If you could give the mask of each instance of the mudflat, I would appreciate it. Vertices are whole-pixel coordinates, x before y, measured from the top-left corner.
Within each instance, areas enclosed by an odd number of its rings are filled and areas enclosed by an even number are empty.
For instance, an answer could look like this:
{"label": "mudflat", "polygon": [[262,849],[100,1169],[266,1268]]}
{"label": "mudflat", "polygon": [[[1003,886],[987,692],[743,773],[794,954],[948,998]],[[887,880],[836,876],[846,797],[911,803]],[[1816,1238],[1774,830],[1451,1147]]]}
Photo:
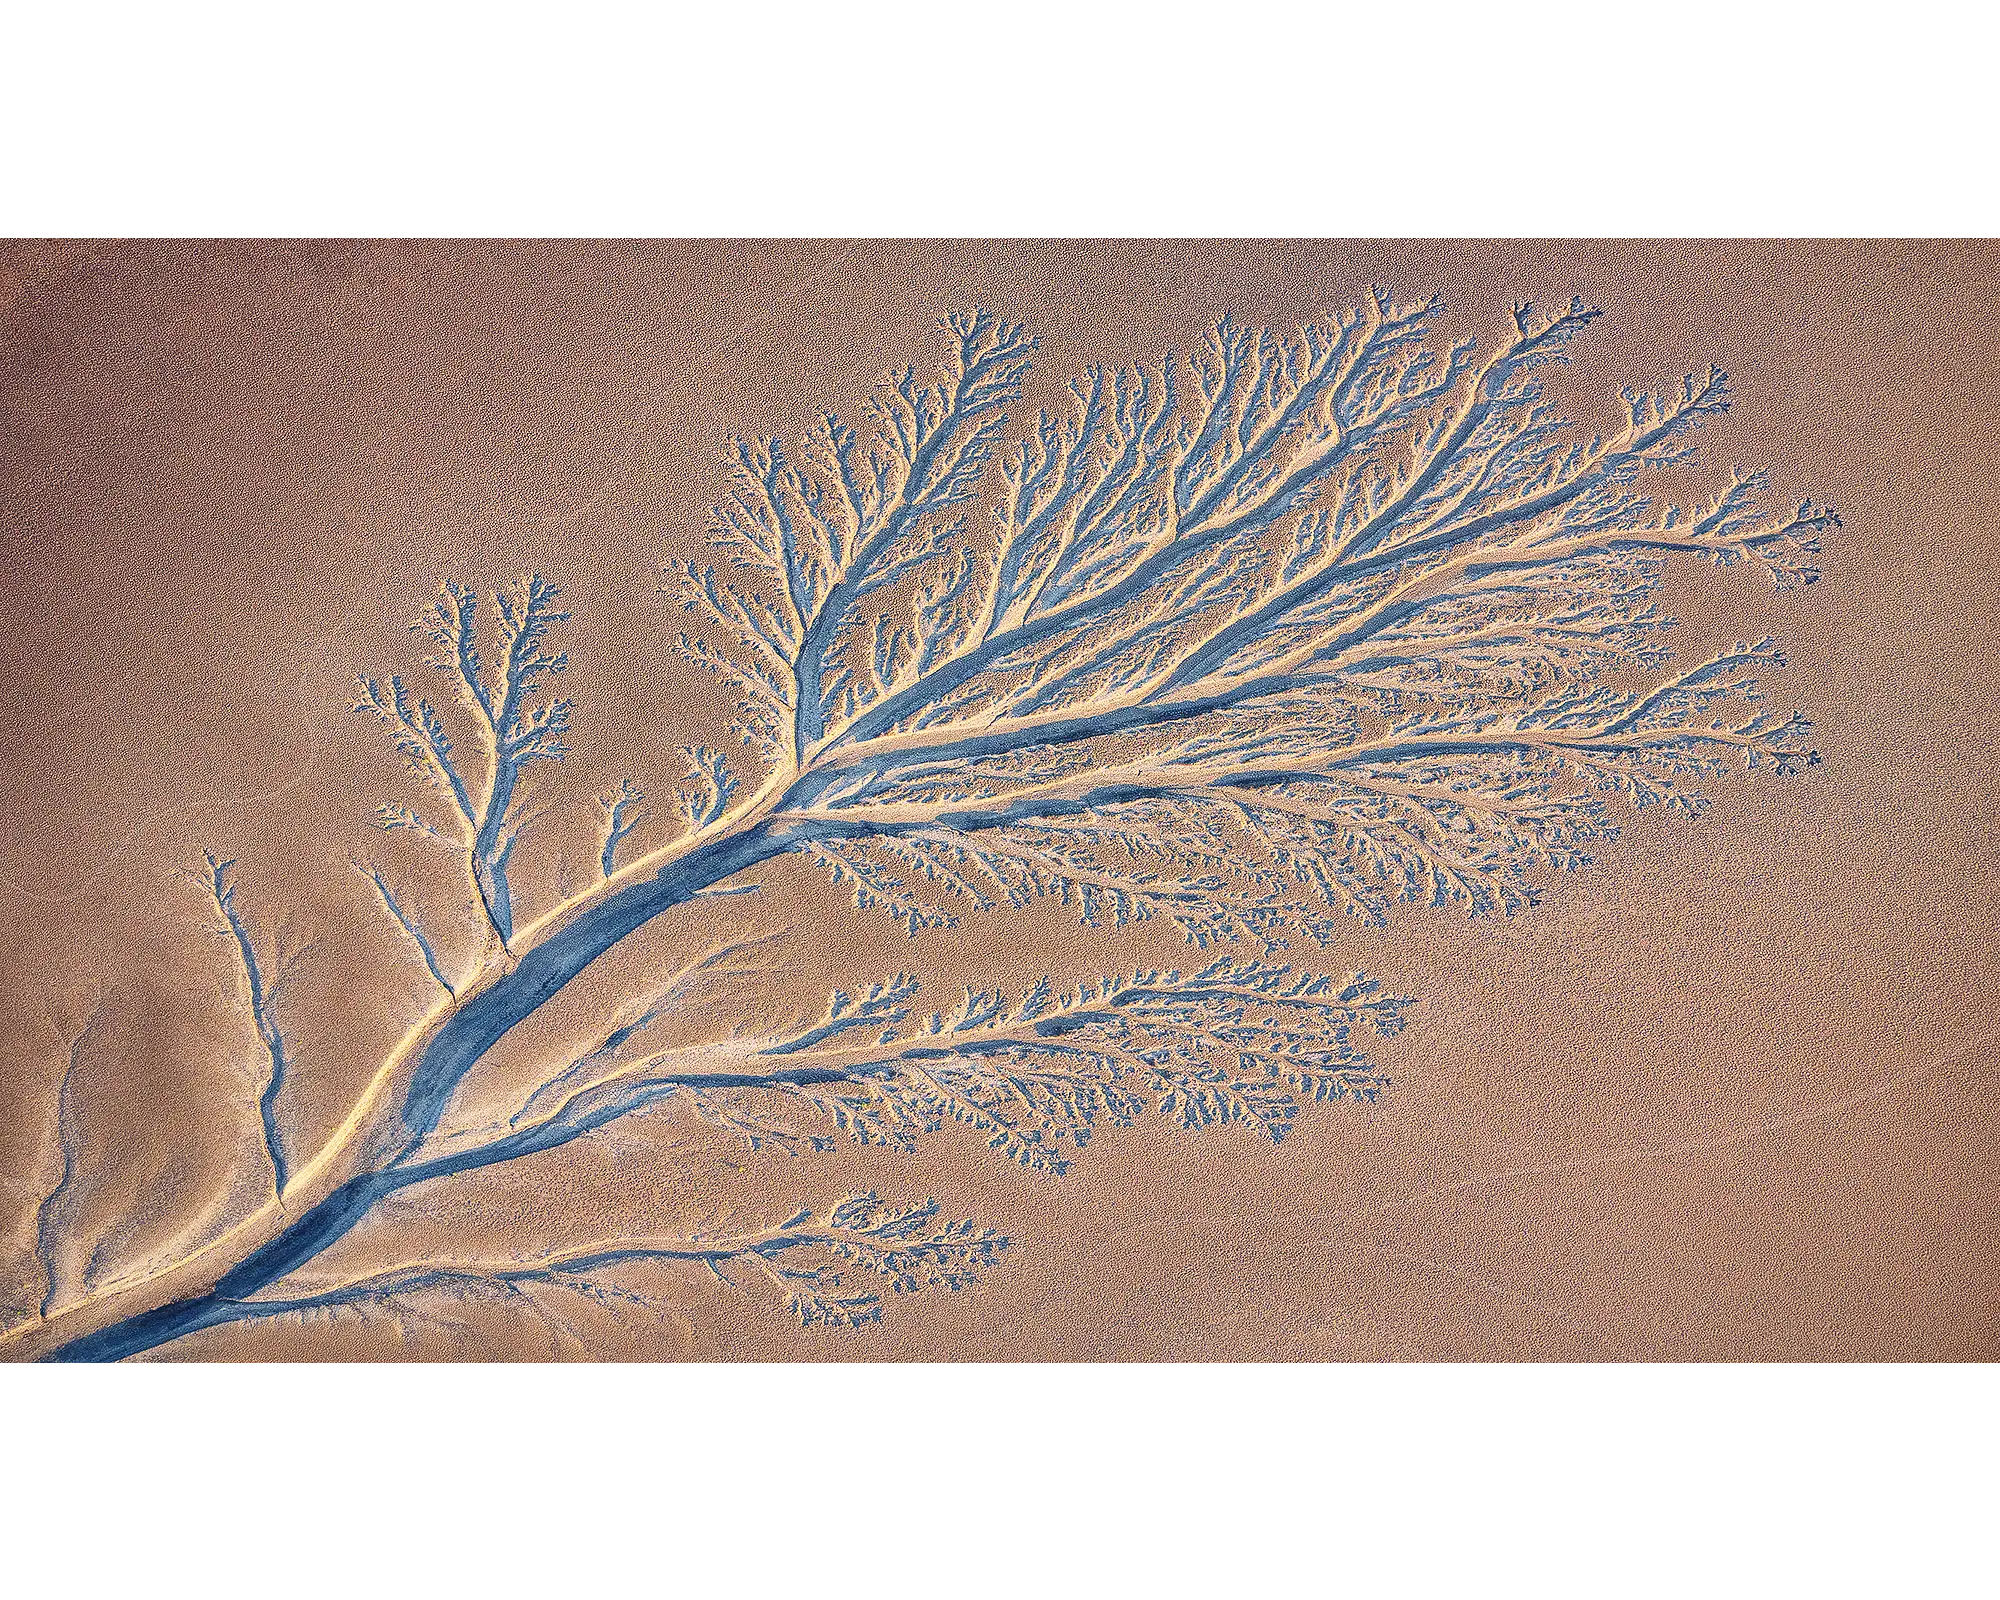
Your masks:
{"label": "mudflat", "polygon": [[0,1354],[73,1359],[1985,1360],[1996,1344],[1993,1059],[1995,348],[2000,252],[1983,242],[677,242],[9,245],[0,252],[0,485],[9,572],[0,1052]]}

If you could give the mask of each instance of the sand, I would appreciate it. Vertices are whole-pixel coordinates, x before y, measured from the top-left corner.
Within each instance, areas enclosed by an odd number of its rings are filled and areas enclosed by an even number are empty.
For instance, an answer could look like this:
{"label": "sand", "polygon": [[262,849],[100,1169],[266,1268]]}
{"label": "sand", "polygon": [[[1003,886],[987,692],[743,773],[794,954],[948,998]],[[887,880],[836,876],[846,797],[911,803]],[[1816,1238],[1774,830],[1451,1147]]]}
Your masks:
{"label": "sand", "polygon": [[[5,1354],[39,1354],[68,1337],[214,1280],[368,1164],[355,1147],[427,1022],[452,1010],[358,859],[427,927],[446,981],[469,976],[487,938],[481,911],[423,838],[371,827],[375,807],[422,797],[354,696],[358,670],[440,692],[408,625],[447,578],[488,590],[533,569],[563,586],[571,753],[531,771],[547,816],[510,865],[524,929],[596,878],[600,795],[631,776],[652,798],[627,860],[669,845],[683,744],[731,750],[735,696],[669,648],[690,619],[661,588],[668,563],[707,560],[728,435],[800,437],[829,406],[853,420],[882,368],[933,360],[937,317],[983,304],[1041,337],[1008,439],[1078,371],[1188,350],[1220,315],[1282,328],[1364,302],[1371,284],[1448,301],[1440,337],[1510,332],[1509,305],[1584,295],[1607,312],[1546,380],[1569,414],[1614,431],[1619,389],[1727,367],[1734,405],[1701,434],[1702,467],[1668,484],[1686,496],[1766,466],[1778,501],[1822,498],[1842,513],[1810,588],[1675,559],[1663,583],[1678,660],[1774,635],[1790,664],[1763,676],[1772,709],[1809,711],[1819,766],[1709,780],[1707,813],[1625,812],[1589,867],[1533,874],[1540,902],[1509,917],[1405,905],[1278,958],[1328,973],[1362,969],[1414,1002],[1399,1034],[1358,1041],[1389,1081],[1378,1095],[1305,1105],[1281,1144],[1248,1127],[1100,1126],[1061,1177],[1017,1165],[954,1120],[913,1147],[757,1148],[670,1103],[621,1132],[402,1191],[279,1290],[301,1300],[411,1271],[460,1283],[207,1328],[135,1352],[139,1359],[1727,1360],[1984,1359],[1995,1351],[1993,680],[1996,251],[1954,243],[667,243],[640,245],[13,245],[0,258],[0,488],[16,612],[6,629],[4,1068],[0,1068],[0,1297],[12,1306]],[[757,894],[695,900],[651,920],[503,1041],[471,1076],[456,1114],[476,1124],[722,940],[761,940],[736,976],[675,998],[673,1043],[799,1036],[841,990],[912,972],[928,1009],[983,990],[1205,963],[1165,920],[1096,932],[1047,899],[912,936],[795,856],[752,868]],[[800,1326],[759,1242],[869,1192],[1005,1238],[968,1287],[901,1294],[850,1260],[847,1285],[883,1291],[879,1325]],[[273,1003],[286,1070],[276,1112],[290,1189],[275,1202],[258,1102],[270,1065],[204,851],[223,862],[266,980],[298,966]],[[503,1284],[635,1240],[675,1254],[623,1274],[591,1264],[554,1317]]]}

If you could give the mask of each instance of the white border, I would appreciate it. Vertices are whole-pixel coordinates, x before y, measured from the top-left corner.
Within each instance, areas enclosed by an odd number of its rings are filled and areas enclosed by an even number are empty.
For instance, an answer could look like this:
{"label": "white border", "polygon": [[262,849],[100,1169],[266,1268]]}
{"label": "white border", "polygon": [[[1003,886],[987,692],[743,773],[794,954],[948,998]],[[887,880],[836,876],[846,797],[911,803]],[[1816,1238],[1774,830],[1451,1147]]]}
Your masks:
{"label": "white border", "polygon": [[157,1367],[0,1373],[8,1437],[0,1483],[9,1593],[90,1596],[150,1592],[261,1595],[608,1593],[855,1596],[1392,1594],[1399,1595],[1944,1597],[1990,1593],[1994,1367],[1386,1367],[1273,1366]]}
{"label": "white border", "polygon": [[356,4],[98,4],[10,17],[0,229],[14,234],[781,235],[1880,235],[2000,233],[1990,153],[1991,23],[1979,8],[1906,1],[1890,12],[1731,0],[1619,7],[1592,0],[1504,4],[1106,4],[1060,0],[957,7],[919,0],[837,6],[770,0],[751,6]]}

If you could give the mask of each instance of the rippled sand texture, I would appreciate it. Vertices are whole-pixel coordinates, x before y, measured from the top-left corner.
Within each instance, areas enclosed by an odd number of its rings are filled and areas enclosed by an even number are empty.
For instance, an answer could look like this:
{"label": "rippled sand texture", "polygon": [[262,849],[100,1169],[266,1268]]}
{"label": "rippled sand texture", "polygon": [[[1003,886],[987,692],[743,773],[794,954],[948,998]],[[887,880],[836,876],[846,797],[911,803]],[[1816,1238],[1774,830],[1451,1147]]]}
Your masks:
{"label": "rippled sand texture", "polygon": [[9,577],[6,999],[0,1353],[65,1359],[1976,1358],[1994,1353],[1992,572],[1996,249],[1983,244],[668,244],[8,246],[0,262]]}

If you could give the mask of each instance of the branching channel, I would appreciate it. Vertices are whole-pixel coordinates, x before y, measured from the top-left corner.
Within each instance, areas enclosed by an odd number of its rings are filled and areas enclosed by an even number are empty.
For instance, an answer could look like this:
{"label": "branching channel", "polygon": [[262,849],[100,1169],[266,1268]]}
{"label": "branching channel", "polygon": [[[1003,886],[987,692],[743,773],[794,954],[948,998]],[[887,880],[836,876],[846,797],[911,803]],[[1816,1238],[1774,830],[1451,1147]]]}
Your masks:
{"label": "branching channel", "polygon": [[[1809,584],[1836,513],[1812,500],[1775,504],[1766,473],[1738,471],[1686,507],[1653,492],[1731,402],[1727,375],[1712,367],[1655,392],[1625,390],[1607,427],[1579,430],[1560,415],[1543,382],[1601,314],[1586,303],[1515,307],[1490,347],[1437,340],[1442,305],[1375,292],[1350,311],[1289,330],[1218,321],[1182,352],[1124,370],[1085,369],[1049,409],[1015,415],[1038,345],[1026,328],[980,310],[946,317],[937,372],[891,371],[856,426],[824,413],[802,441],[732,440],[709,538],[719,564],[675,563],[667,585],[687,620],[667,641],[739,701],[729,749],[679,744],[684,781],[658,817],[630,777],[598,794],[592,884],[526,915],[510,873],[521,838],[554,815],[530,809],[536,767],[570,755],[558,587],[533,573],[490,595],[448,582],[415,627],[452,694],[434,702],[395,675],[359,677],[354,707],[381,726],[417,786],[374,818],[441,849],[449,871],[395,888],[375,865],[356,863],[391,937],[421,957],[436,1003],[370,1079],[350,1118],[306,1160],[289,1151],[279,1114],[296,1058],[278,1017],[297,954],[262,945],[219,856],[197,875],[230,942],[263,1064],[255,1087],[272,1200],[188,1256],[133,1265],[89,1292],[58,1293],[55,1262],[81,1161],[71,1087],[88,1027],[73,1035],[54,1118],[62,1168],[35,1221],[49,1294],[0,1348],[67,1359],[114,1359],[229,1322],[367,1313],[407,1322],[438,1301],[501,1303],[572,1331],[576,1305],[657,1308],[651,1270],[679,1262],[776,1289],[802,1324],[859,1325],[880,1313],[881,1290],[957,1289],[994,1264],[1004,1238],[866,1195],[748,1231],[604,1236],[502,1259],[449,1255],[327,1281],[311,1265],[395,1192],[453,1180],[662,1115],[757,1153],[807,1155],[843,1138],[900,1150],[954,1122],[1032,1172],[1062,1174],[1099,1129],[1154,1114],[1186,1128],[1232,1123],[1278,1142],[1310,1103],[1376,1097],[1386,1081],[1360,1040],[1398,1028],[1407,1003],[1360,973],[1327,974],[1301,955],[1408,902],[1504,915],[1532,904],[1547,873],[1588,864],[1628,805],[1703,810],[1705,782],[1733,767],[1789,775],[1816,762],[1805,717],[1768,710],[1762,685],[1784,656],[1766,637],[1676,662],[1657,590],[1671,559],[1758,567],[1781,589]],[[1089,927],[1169,925],[1199,952],[1187,969],[1065,974],[926,1002],[913,974],[860,975],[797,1025],[710,1038],[694,1023],[714,986],[760,973],[761,942],[722,937],[562,1053],[496,1119],[460,1103],[467,1076],[497,1042],[634,931],[670,908],[755,890],[764,864],[790,854],[915,937],[976,914],[1048,899]]]}

